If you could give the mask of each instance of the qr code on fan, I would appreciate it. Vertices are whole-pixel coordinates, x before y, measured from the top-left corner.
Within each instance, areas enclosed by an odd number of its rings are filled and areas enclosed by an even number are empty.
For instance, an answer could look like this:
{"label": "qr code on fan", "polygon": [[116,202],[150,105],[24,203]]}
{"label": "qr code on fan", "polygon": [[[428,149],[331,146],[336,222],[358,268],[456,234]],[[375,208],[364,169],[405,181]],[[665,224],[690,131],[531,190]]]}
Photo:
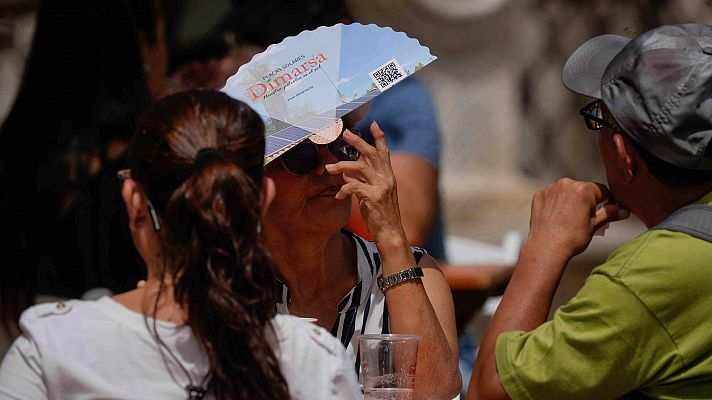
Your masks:
{"label": "qr code on fan", "polygon": [[402,68],[395,59],[392,59],[369,74],[374,82],[381,91],[388,89],[390,87],[406,77],[406,74]]}

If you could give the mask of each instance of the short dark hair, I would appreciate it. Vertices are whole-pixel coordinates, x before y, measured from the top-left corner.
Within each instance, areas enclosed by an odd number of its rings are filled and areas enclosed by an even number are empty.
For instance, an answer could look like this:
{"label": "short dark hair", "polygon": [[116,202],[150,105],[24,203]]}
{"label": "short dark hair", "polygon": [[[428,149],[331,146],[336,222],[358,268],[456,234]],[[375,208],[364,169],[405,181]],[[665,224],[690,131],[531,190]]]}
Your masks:
{"label": "short dark hair", "polygon": [[[651,174],[665,185],[671,188],[685,188],[707,183],[712,183],[712,171],[699,170],[689,169],[672,164],[655,156],[629,136],[623,133],[629,139],[635,149],[641,156]],[[705,154],[711,154],[712,147],[708,147]]]}

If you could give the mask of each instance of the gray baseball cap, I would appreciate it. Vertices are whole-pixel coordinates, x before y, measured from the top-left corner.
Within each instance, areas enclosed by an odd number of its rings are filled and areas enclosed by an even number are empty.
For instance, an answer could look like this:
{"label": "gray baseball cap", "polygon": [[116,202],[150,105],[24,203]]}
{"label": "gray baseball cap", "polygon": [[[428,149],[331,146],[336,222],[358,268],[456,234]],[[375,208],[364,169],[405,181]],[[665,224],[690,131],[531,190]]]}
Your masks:
{"label": "gray baseball cap", "polygon": [[562,75],[563,84],[574,92],[602,100],[625,133],[656,157],[683,168],[702,170],[712,170],[712,147],[709,152],[707,148],[712,138],[712,25],[696,24],[666,25],[655,28],[631,40],[619,35],[604,35],[593,38],[581,45],[567,60]]}

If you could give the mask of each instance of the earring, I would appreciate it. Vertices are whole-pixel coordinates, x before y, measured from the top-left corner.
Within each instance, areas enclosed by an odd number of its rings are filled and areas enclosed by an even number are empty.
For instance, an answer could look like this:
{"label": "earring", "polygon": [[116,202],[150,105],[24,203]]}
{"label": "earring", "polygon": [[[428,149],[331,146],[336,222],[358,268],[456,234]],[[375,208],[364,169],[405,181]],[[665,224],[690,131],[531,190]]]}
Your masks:
{"label": "earring", "polygon": [[154,229],[157,233],[161,230],[161,226],[159,221],[158,216],[154,208],[150,202],[147,205],[149,213],[151,217],[153,224]]}
{"label": "earring", "polygon": [[256,229],[257,234],[260,234],[262,231],[261,222],[258,222]]}

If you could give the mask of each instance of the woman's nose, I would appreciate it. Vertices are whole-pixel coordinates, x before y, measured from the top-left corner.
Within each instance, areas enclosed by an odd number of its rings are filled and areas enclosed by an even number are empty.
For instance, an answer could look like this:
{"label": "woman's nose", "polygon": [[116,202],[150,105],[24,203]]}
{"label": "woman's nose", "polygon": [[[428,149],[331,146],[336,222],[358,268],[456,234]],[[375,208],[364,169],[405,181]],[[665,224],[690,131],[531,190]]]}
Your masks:
{"label": "woman's nose", "polygon": [[319,163],[312,173],[316,176],[322,176],[326,170],[325,165],[335,163],[339,161],[329,150],[327,146],[319,146]]}

